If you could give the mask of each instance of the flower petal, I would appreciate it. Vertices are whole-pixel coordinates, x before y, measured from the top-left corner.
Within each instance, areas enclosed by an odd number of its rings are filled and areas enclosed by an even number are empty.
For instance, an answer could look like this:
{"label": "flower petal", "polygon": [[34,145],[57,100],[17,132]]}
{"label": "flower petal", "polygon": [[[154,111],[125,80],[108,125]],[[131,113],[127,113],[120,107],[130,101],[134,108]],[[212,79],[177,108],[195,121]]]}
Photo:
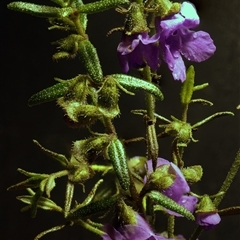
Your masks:
{"label": "flower petal", "polygon": [[184,26],[188,28],[194,28],[198,26],[200,22],[200,20],[195,8],[194,5],[188,2],[183,2],[181,6],[180,14],[185,18],[183,25]]}
{"label": "flower petal", "polygon": [[125,240],[125,239],[120,232],[117,231],[112,225],[108,224],[104,225],[104,231],[106,232],[103,236],[102,234],[102,239],[105,240]]}
{"label": "flower petal", "polygon": [[203,31],[193,32],[194,31],[183,32],[182,30],[182,47],[180,50],[183,55],[189,60],[197,62],[199,62],[203,61],[207,59],[213,55],[216,49],[215,45],[214,45],[213,41],[208,33]]}
{"label": "flower petal", "polygon": [[168,67],[172,72],[173,78],[176,80],[181,80],[182,82],[185,81],[186,77],[186,68],[182,58],[179,52],[177,51],[171,52],[170,47],[169,45],[165,45],[164,52],[164,61],[167,63]]}
{"label": "flower petal", "polygon": [[182,15],[178,14],[175,14],[174,16],[169,19],[167,19],[160,21],[160,19],[158,20],[157,21],[156,25],[159,24],[160,24],[160,29],[158,29],[162,32],[161,35],[160,39],[165,38],[166,38],[173,33],[173,32],[182,27],[185,20],[185,19]]}
{"label": "flower petal", "polygon": [[[173,184],[168,188],[164,190],[163,189],[163,194],[164,194],[170,198],[177,202],[179,202],[183,195],[191,191],[182,173],[178,167],[175,164],[171,163],[170,164],[171,166],[168,171],[176,176],[176,178]],[[178,203],[181,205],[183,204]]]}
{"label": "flower petal", "polygon": [[126,73],[129,71],[129,64],[127,55],[122,55],[122,54],[118,52],[117,54],[120,66],[123,72]]}

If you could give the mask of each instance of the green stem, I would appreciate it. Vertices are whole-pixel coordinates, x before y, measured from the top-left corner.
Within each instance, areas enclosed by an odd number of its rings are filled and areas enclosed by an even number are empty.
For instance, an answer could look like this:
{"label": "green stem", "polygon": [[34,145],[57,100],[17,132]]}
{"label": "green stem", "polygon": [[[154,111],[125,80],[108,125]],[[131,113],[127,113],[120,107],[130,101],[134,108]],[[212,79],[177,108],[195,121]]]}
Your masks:
{"label": "green stem", "polygon": [[[146,100],[147,114],[150,120],[151,118],[151,120],[155,119],[154,113],[155,111],[155,98],[152,94],[146,93],[145,92]],[[152,81],[151,75],[151,71],[149,66],[146,66],[143,71],[143,76],[146,81],[151,83]]]}
{"label": "green stem", "polygon": [[188,239],[190,240],[194,240],[198,239],[198,238],[201,234],[203,230],[204,229],[200,226],[198,226],[194,231],[190,238]]}
{"label": "green stem", "polygon": [[103,116],[102,121],[105,127],[106,133],[111,134],[117,135],[114,125],[115,124],[113,124],[111,119],[106,117],[104,117]]}
{"label": "green stem", "polygon": [[168,218],[168,238],[169,238],[173,239],[174,237],[174,229],[175,221],[175,217],[171,215],[169,215]]}
{"label": "green stem", "polygon": [[[148,159],[152,159],[152,163],[154,171],[156,169],[158,153],[159,149],[156,132],[155,125],[155,118],[154,114],[155,110],[155,98],[152,94],[148,93],[145,93],[146,98],[147,118],[147,136],[146,134],[147,140],[147,147]],[[146,81],[151,83],[152,82],[151,71],[149,66],[146,66],[143,71],[143,77]]]}
{"label": "green stem", "polygon": [[215,198],[213,202],[216,207],[218,207],[220,203],[225,195],[231,184],[239,169],[240,165],[240,148],[237,153],[236,157],[225,179],[219,191],[219,192],[223,192],[225,193],[221,194]]}
{"label": "green stem", "polygon": [[76,30],[80,36],[81,36],[85,39],[88,39],[88,37],[86,33],[85,32],[84,28],[79,19],[79,13],[75,13],[77,14],[74,16],[73,15],[72,21],[74,22],[76,29]]}
{"label": "green stem", "polygon": [[182,120],[183,122],[187,122],[187,118],[188,106],[190,105],[186,104],[182,104]]}

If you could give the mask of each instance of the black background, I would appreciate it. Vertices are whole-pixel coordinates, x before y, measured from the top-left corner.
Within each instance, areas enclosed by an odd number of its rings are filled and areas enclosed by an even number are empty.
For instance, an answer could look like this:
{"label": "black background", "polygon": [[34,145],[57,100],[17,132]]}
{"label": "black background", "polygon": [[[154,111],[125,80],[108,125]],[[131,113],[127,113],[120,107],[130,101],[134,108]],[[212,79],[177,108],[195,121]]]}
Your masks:
{"label": "black background", "polygon": [[[36,139],[47,148],[68,155],[72,142],[86,136],[87,132],[82,129],[78,130],[70,129],[63,123],[62,112],[53,102],[31,108],[27,107],[27,101],[32,94],[55,83],[52,77],[59,77],[63,79],[71,78],[85,71],[77,60],[72,60],[53,62],[51,56],[56,50],[50,43],[63,36],[56,31],[47,31],[48,23],[45,19],[35,18],[31,16],[8,10],[5,6],[12,1],[2,0],[0,9],[1,51],[1,115],[0,122],[1,144],[1,166],[0,170],[1,182],[1,239],[22,240],[32,240],[39,232],[65,222],[61,215],[39,210],[36,219],[31,219],[29,212],[20,213],[20,209],[24,205],[14,198],[18,195],[26,194],[23,192],[7,192],[6,188],[24,179],[16,170],[19,167],[28,171],[50,173],[61,169],[54,162],[39,151],[32,143],[32,139]],[[239,90],[240,68],[239,13],[240,5],[238,0],[195,0],[201,22],[199,29],[209,32],[214,41],[217,48],[215,55],[208,60],[200,64],[194,64],[196,71],[196,83],[209,82],[210,86],[201,92],[197,92],[194,96],[204,98],[214,102],[214,107],[192,106],[189,112],[189,122],[194,123],[218,111],[231,111],[235,113],[235,118],[230,116],[219,118],[203,126],[193,136],[200,142],[189,144],[184,156],[186,165],[202,164],[204,171],[203,180],[194,186],[194,191],[200,194],[215,194],[219,189],[239,147],[239,111],[235,107],[240,103]],[[107,38],[106,33],[112,28],[122,26],[124,17],[113,10],[108,11],[89,16],[88,34],[92,42],[98,50],[104,74],[119,73],[120,69],[117,61],[116,49],[122,34],[116,33]],[[144,135],[144,124],[140,116],[135,116],[130,113],[130,109],[144,108],[144,95],[138,92],[134,98],[121,92],[120,106],[122,115],[114,121],[120,138],[130,138]],[[166,100],[157,103],[157,112],[168,118],[172,115],[180,118],[179,90],[182,83],[174,81],[164,63],[161,67],[162,78],[160,82]],[[240,222],[237,216],[223,217],[221,223],[212,231],[204,232],[200,239],[213,240],[237,239],[240,234]],[[94,239],[95,235],[77,226],[73,226],[58,232],[50,234],[42,239]],[[240,179],[239,173],[219,208],[240,204]],[[144,143],[134,143],[127,148],[128,157],[145,154]],[[58,181],[58,185],[52,194],[57,203],[61,205],[63,201],[65,179]],[[180,224],[175,233],[184,233],[187,238],[194,228],[195,224],[179,219]],[[170,139],[160,139],[160,156],[170,160]],[[81,201],[86,195],[79,190],[76,200]],[[39,0],[35,3],[53,5],[49,0]],[[102,131],[101,125],[97,124],[93,129],[97,131]]]}

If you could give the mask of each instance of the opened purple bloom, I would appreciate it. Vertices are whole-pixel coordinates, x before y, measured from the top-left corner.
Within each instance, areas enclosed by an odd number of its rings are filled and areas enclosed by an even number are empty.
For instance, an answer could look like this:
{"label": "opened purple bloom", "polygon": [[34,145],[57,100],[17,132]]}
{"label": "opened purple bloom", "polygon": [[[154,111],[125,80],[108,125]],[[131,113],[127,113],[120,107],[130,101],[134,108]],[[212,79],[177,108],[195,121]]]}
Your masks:
{"label": "opened purple bloom", "polygon": [[[169,165],[168,172],[170,174],[174,175],[175,179],[172,185],[169,187],[161,191],[162,193],[176,202],[191,212],[195,211],[196,204],[198,200],[197,197],[185,195],[190,192],[190,188],[183,175],[179,168],[173,163],[166,160],[162,158],[158,158],[157,163],[157,168],[161,168],[165,165]],[[148,173],[149,175],[152,171],[152,160],[148,160],[150,161],[147,161]],[[168,213],[173,215],[176,216],[183,216],[179,214],[168,210]],[[158,180],[161,181],[161,179]]]}
{"label": "opened purple bloom", "polygon": [[162,53],[164,61],[167,63],[168,67],[172,72],[173,78],[177,80],[185,81],[186,77],[186,70],[181,54],[190,61],[199,62],[206,60],[214,54],[216,48],[210,36],[207,32],[201,31],[194,32],[188,29],[193,28],[198,26],[200,22],[199,17],[193,5],[187,2],[183,2],[179,13],[167,17],[161,20],[160,18],[156,18],[156,30],[160,37],[160,46]]}
{"label": "opened purple bloom", "polygon": [[122,40],[118,46],[117,50],[118,54],[119,61],[123,72],[126,73],[128,72],[130,68],[137,68],[135,69],[146,67],[144,66],[149,65],[152,70],[157,70],[157,69],[159,62],[159,49],[157,45],[155,44],[158,40],[159,36],[155,35],[150,38],[147,32],[143,32],[143,33],[134,34],[129,36],[125,34],[123,34]]}
{"label": "opened purple bloom", "polygon": [[129,224],[120,226],[116,228],[109,224],[104,225],[104,231],[106,232],[102,237],[103,240],[163,240],[167,239],[163,237],[154,233],[151,229],[147,223],[140,215],[136,213],[137,222],[136,226],[135,224]]}
{"label": "opened purple bloom", "polygon": [[202,226],[205,230],[209,230],[215,227],[221,220],[221,219],[218,213],[210,212],[198,212],[196,215],[196,221],[198,225]]}

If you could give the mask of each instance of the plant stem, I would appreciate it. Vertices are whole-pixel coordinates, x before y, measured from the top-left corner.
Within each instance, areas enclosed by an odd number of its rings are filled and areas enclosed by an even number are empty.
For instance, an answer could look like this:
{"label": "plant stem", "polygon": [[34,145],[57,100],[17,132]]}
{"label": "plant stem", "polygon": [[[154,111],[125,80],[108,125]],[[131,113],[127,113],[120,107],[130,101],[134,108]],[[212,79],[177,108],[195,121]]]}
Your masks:
{"label": "plant stem", "polygon": [[169,215],[168,218],[168,238],[174,238],[174,229],[175,221],[175,217],[171,215]]}
{"label": "plant stem", "polygon": [[225,179],[219,191],[219,192],[223,192],[225,193],[221,194],[215,198],[213,202],[216,207],[218,207],[220,203],[225,195],[231,184],[239,169],[240,165],[240,148],[237,153],[236,157]]}
{"label": "plant stem", "polygon": [[[219,191],[219,192],[223,192],[225,193],[221,194],[215,198],[213,202],[217,208],[225,195],[231,184],[233,180],[237,173],[240,166],[240,148],[237,153],[236,157],[225,179]],[[194,231],[189,240],[193,240],[197,239],[200,235],[202,233],[203,229],[201,226],[198,226]]]}
{"label": "plant stem", "polygon": [[[155,122],[156,122],[154,114],[155,110],[155,98],[152,94],[146,93],[145,94],[146,99],[147,117],[146,125],[147,129],[147,135],[146,133],[147,142],[147,157],[148,159],[152,159],[152,162],[153,170],[155,170],[157,165],[157,160],[159,148],[156,132],[155,126]],[[150,66],[146,66],[143,71],[143,78],[148,82],[152,82]]]}
{"label": "plant stem", "polygon": [[111,134],[117,135],[115,128],[110,118],[108,118],[104,117],[102,120],[103,123],[105,127],[106,131],[106,133]]}

